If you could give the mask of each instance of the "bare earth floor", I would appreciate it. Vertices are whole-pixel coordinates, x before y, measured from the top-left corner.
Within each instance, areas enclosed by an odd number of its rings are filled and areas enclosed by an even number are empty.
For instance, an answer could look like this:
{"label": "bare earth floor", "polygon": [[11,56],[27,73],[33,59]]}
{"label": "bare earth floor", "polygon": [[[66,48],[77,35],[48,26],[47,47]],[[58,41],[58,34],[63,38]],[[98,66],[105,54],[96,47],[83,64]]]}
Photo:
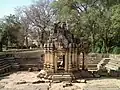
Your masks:
{"label": "bare earth floor", "polygon": [[41,83],[33,84],[33,82],[35,82],[41,79],[37,78],[37,76],[38,72],[24,72],[26,71],[22,72],[24,71],[20,72],[14,73],[6,77],[2,78],[0,78],[0,90],[120,90],[120,79],[112,79],[108,78],[106,79],[102,79],[88,80],[87,83],[73,83],[73,86],[65,87],[65,88],[63,87],[64,83],[65,82],[59,83],[51,83],[51,87],[49,87],[49,83]]}

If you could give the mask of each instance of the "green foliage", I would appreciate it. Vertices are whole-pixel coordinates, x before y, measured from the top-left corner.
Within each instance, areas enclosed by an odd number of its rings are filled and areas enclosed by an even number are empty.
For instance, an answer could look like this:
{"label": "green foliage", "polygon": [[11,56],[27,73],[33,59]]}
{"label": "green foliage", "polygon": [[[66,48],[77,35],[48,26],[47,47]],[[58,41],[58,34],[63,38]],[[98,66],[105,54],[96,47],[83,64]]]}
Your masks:
{"label": "green foliage", "polygon": [[57,15],[60,21],[67,21],[67,22],[69,25],[72,32],[73,33],[78,37],[82,37],[87,38],[90,42],[91,43],[90,48],[91,52],[104,53],[117,52],[118,54],[119,49],[117,48],[118,49],[114,48],[113,50],[113,47],[120,47],[120,10],[120,1],[118,0],[63,0],[57,0],[59,1],[55,1],[53,4],[54,9],[57,11]]}
{"label": "green foliage", "polygon": [[[120,53],[120,0],[60,0],[56,1],[56,0],[51,4],[53,10],[55,11],[56,18],[57,16],[57,21],[66,22],[69,26],[70,30],[75,36],[75,37],[88,39],[88,40],[90,43],[90,50],[91,52],[104,53]],[[18,36],[25,36],[20,34],[24,34],[25,33],[21,33],[22,27],[19,18],[14,15],[9,15],[11,16],[7,16],[1,20],[0,25],[0,38],[1,36],[0,43],[0,48],[1,48],[3,43],[4,45],[8,46],[8,44],[18,44],[20,40],[19,41]],[[48,16],[52,16],[50,12],[46,13],[47,12],[44,6],[42,9],[41,6],[37,8],[39,9],[35,8],[37,6],[32,5],[28,10],[29,11],[25,13],[27,16],[26,20],[24,18],[24,21],[29,20],[28,21],[28,28],[31,23],[30,21],[32,21],[32,25],[33,23],[37,26],[43,27],[43,31],[45,29],[46,25],[45,25],[40,22],[49,22],[49,20],[44,20],[49,18],[45,18],[41,20],[40,17]],[[44,35],[42,32],[42,36],[45,36],[46,34]],[[45,12],[45,15],[42,13]],[[40,13],[36,13],[39,12],[40,10]],[[41,0],[40,4],[42,2]],[[45,9],[45,11],[43,9],[44,8]]]}
{"label": "green foliage", "polygon": [[113,52],[111,53],[116,54],[120,54],[120,47],[117,47],[117,46],[113,48]]}
{"label": "green foliage", "polygon": [[118,29],[117,28],[119,29],[120,27],[120,22],[119,24],[120,20],[120,5],[116,5],[111,8],[112,14],[111,18],[112,24],[112,28]]}
{"label": "green foliage", "polygon": [[14,15],[9,15],[11,16],[6,16],[5,18],[1,20],[0,31],[1,29],[1,41],[2,45],[6,45],[6,48],[8,46],[12,46],[12,45],[17,43],[17,41],[18,43],[17,38],[19,34],[20,28],[21,30],[21,25],[18,18]]}

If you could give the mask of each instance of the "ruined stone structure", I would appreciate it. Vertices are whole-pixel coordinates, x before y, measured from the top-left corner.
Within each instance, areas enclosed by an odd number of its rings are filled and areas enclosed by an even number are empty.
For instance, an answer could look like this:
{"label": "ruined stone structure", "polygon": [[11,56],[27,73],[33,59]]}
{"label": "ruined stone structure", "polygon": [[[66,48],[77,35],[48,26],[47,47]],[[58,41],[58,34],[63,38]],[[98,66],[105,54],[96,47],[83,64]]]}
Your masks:
{"label": "ruined stone structure", "polygon": [[56,23],[54,26],[54,30],[55,31],[51,32],[50,36],[44,46],[45,55],[44,60],[45,58],[44,65],[44,70],[48,71],[46,72],[56,73],[60,71],[61,70],[65,72],[70,72],[75,71],[79,69],[79,57],[82,52],[83,55],[83,68],[82,66],[83,70],[85,66],[84,63],[84,56],[85,56],[88,49],[88,45],[87,42],[81,39],[75,38],[76,37],[72,34],[70,32],[66,27],[66,24],[64,23],[60,24],[62,23]]}

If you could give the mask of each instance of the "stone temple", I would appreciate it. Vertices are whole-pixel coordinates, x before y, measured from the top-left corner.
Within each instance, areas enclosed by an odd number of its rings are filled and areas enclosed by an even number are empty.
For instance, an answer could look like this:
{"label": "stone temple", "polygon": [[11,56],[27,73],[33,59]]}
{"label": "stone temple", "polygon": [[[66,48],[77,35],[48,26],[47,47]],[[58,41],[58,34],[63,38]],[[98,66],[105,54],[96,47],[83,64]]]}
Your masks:
{"label": "stone temple", "polygon": [[68,30],[65,23],[62,23],[58,22],[60,23],[55,23],[54,26],[54,31],[52,32],[51,33],[47,41],[44,45],[45,56],[44,59],[44,70],[48,72],[49,73],[57,73],[62,71],[63,72],[71,72],[76,71],[80,68],[79,61],[80,63],[79,58],[82,52],[83,60],[82,65],[82,69],[85,69],[84,58],[87,54],[88,50],[88,45],[87,41],[82,39],[82,38],[80,39],[75,37],[70,31],[71,30]]}

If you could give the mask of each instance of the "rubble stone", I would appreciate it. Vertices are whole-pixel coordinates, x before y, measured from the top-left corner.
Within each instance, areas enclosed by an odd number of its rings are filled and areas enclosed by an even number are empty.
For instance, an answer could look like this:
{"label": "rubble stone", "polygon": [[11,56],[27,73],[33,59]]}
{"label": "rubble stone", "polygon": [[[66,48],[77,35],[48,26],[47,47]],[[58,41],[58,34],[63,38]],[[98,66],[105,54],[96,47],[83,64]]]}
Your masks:
{"label": "rubble stone", "polygon": [[45,78],[47,76],[47,72],[43,70],[42,70],[38,73],[37,77],[41,78]]}

